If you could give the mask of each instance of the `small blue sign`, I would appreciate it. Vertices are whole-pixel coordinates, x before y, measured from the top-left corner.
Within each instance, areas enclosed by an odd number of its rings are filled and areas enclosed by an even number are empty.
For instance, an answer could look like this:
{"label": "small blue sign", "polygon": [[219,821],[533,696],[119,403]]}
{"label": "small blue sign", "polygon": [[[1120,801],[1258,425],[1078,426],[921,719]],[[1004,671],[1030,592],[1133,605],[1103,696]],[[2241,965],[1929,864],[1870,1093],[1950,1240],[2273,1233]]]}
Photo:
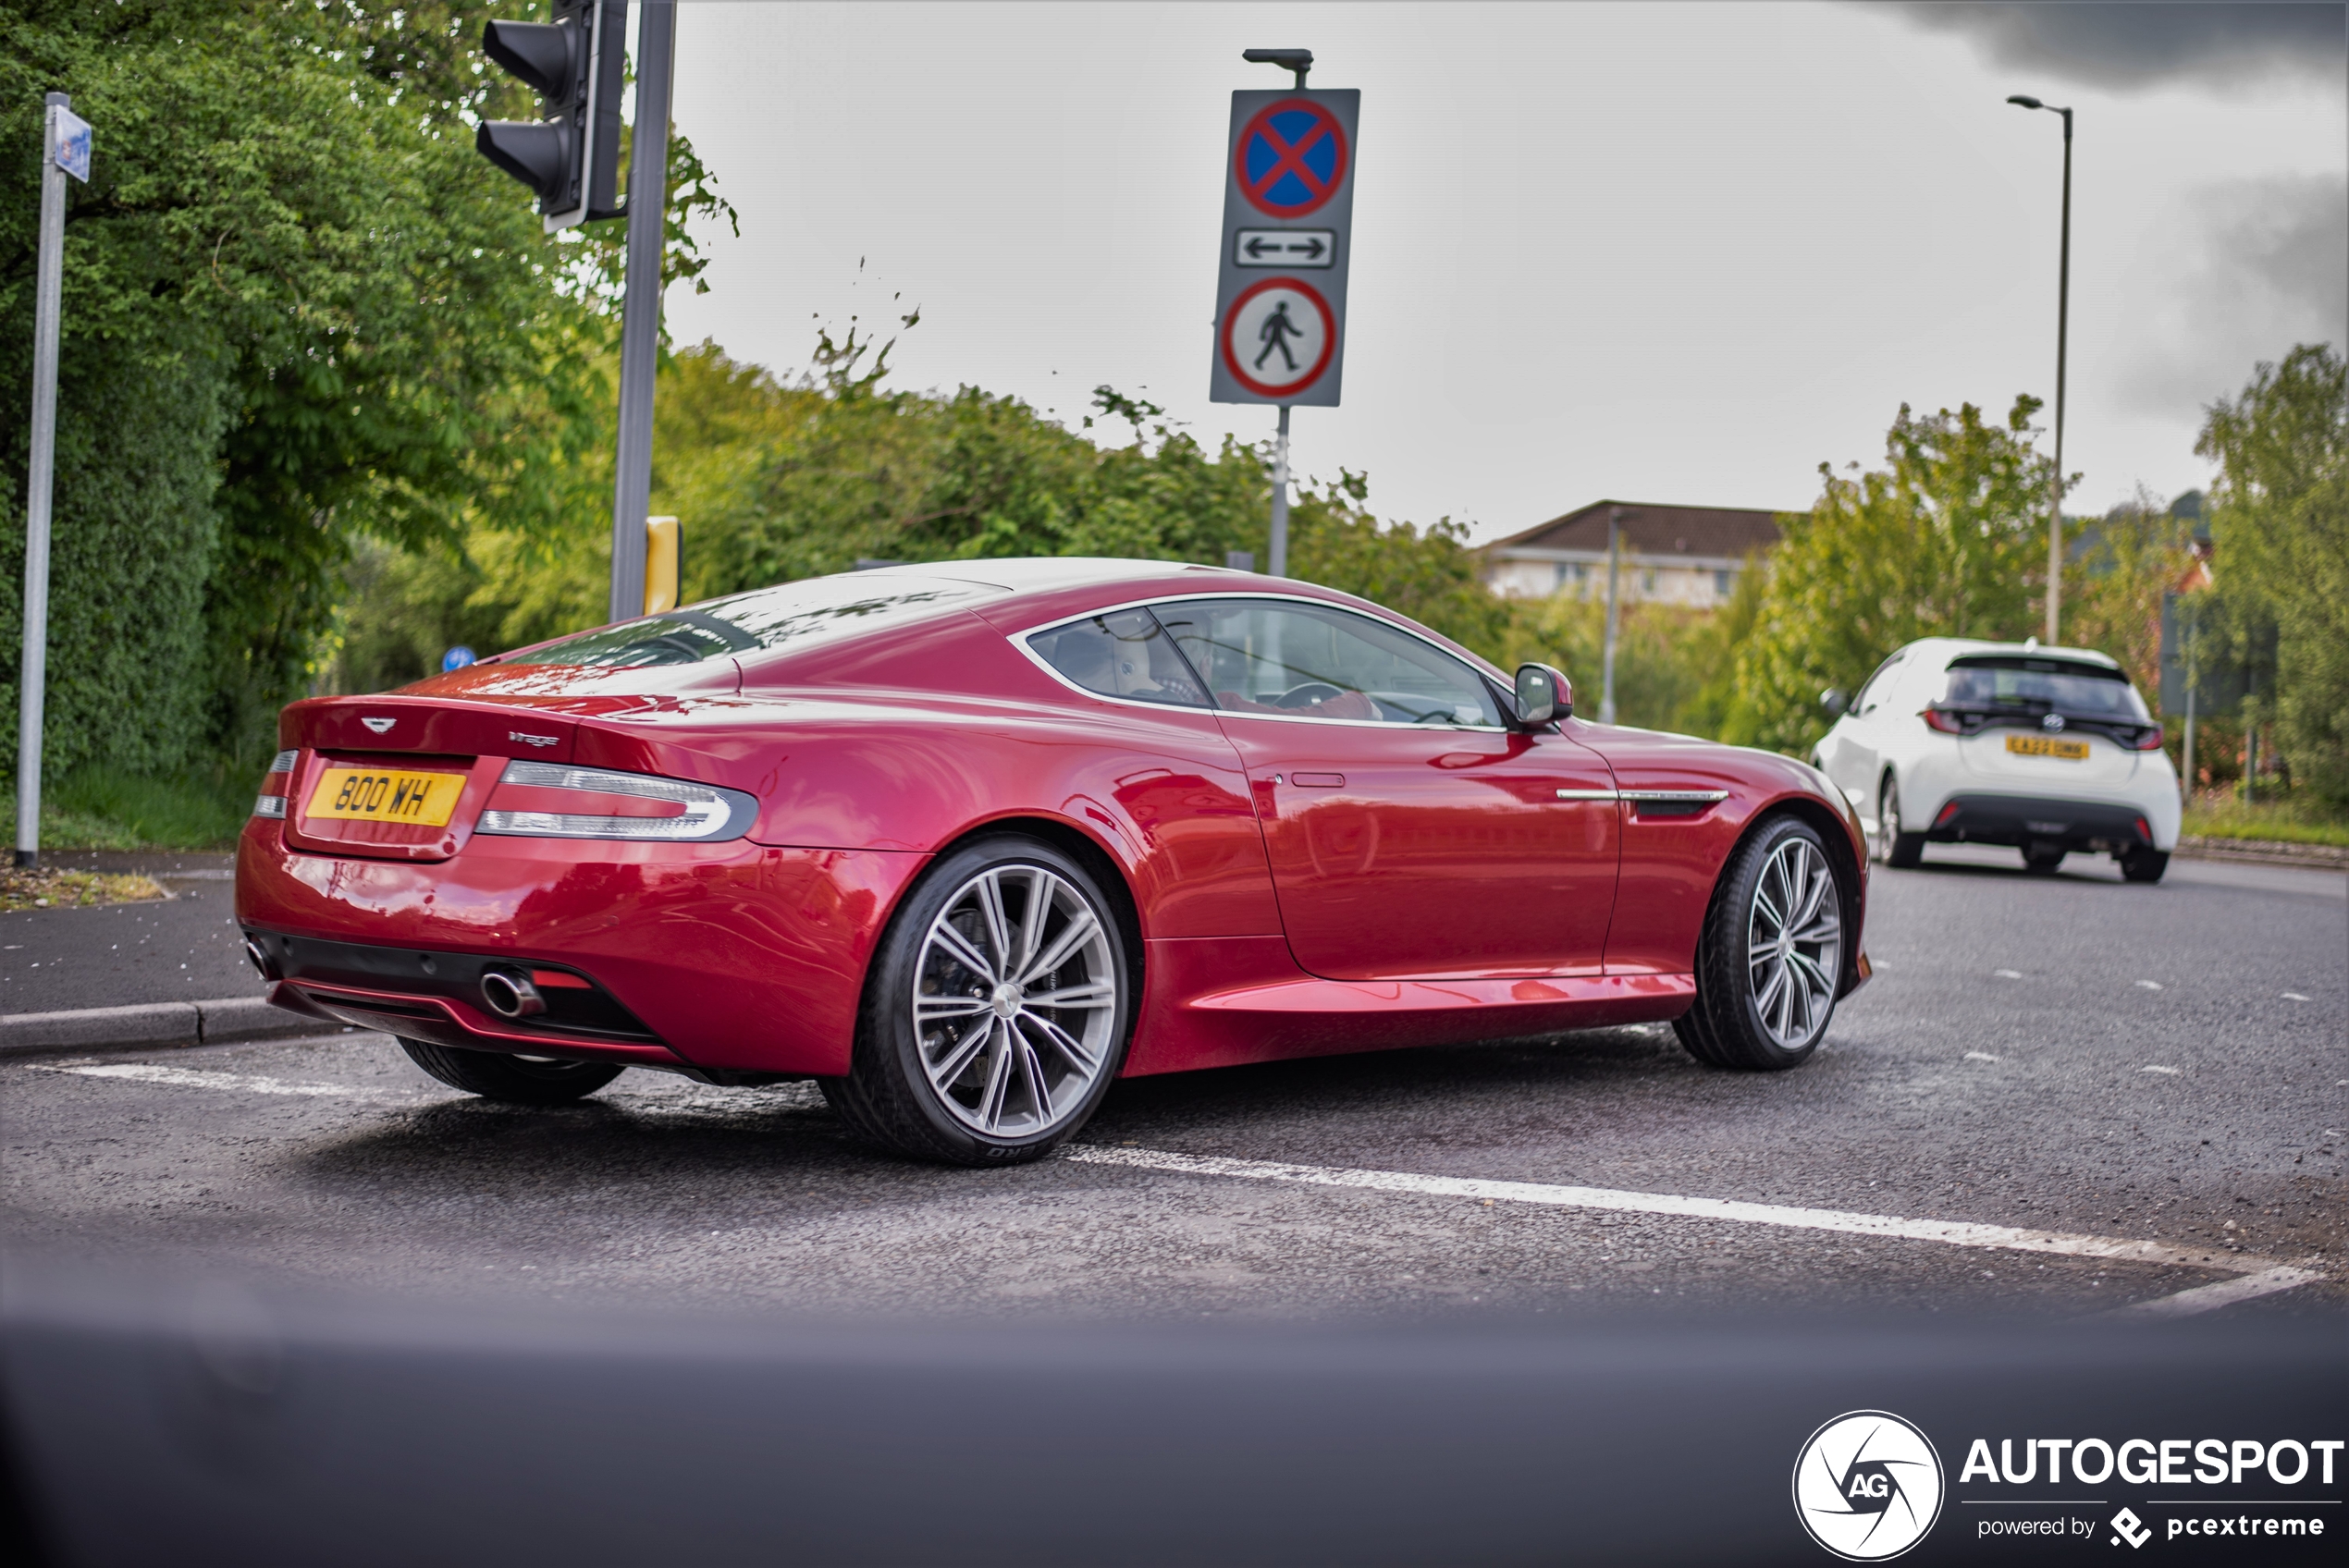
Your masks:
{"label": "small blue sign", "polygon": [[53,154],[58,168],[87,184],[90,177],[92,139],[92,127],[61,106],[53,110]]}
{"label": "small blue sign", "polygon": [[464,645],[451,646],[445,654],[442,662],[443,673],[475,664],[477,658],[474,651]]}

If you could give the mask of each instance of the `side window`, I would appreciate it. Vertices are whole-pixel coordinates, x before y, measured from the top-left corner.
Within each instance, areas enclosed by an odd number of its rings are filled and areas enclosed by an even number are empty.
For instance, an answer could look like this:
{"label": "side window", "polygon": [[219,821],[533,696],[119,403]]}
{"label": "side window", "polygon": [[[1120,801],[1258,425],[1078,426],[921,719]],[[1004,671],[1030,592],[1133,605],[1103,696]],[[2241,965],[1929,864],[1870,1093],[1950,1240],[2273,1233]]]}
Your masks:
{"label": "side window", "polygon": [[1852,705],[1853,711],[1863,716],[1871,712],[1885,700],[1897,678],[1897,671],[1905,655],[1897,652],[1881,664],[1863,688],[1859,696]]}
{"label": "side window", "polygon": [[1052,668],[1085,690],[1130,700],[1197,707],[1208,707],[1208,700],[1169,638],[1146,608],[1094,617],[1029,637],[1028,643]]}
{"label": "side window", "polygon": [[1500,726],[1500,713],[1485,680],[1463,662],[1379,621],[1335,608],[1276,599],[1185,600],[1157,606],[1159,617],[1205,681],[1217,707],[1238,713],[1410,724]]}

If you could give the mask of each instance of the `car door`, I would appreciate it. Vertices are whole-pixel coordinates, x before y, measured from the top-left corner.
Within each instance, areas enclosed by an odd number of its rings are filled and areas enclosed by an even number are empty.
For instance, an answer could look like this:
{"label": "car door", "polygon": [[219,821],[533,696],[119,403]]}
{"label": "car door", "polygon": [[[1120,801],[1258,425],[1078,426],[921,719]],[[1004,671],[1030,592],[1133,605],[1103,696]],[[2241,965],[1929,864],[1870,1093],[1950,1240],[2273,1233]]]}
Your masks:
{"label": "car door", "polygon": [[1169,601],[1153,607],[1203,680],[1249,777],[1288,941],[1301,968],[1327,978],[1356,980],[1599,973],[1614,900],[1621,838],[1613,778],[1603,757],[1561,734],[1516,732],[1503,726],[1498,694],[1484,677],[1448,651],[1381,620],[1322,603],[1267,595]]}

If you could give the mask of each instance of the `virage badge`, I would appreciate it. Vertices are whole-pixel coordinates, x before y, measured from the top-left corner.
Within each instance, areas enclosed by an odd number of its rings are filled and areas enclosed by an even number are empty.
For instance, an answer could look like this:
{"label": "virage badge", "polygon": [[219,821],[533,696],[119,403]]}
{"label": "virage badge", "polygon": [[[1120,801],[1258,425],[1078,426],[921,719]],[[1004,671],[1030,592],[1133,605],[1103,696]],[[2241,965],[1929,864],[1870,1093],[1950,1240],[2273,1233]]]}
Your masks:
{"label": "virage badge", "polygon": [[1899,1416],[1881,1411],[1856,1411],[1838,1416],[1816,1430],[1801,1448],[1792,1481],[1796,1514],[1812,1537],[1829,1552],[1849,1562],[1876,1562],[1898,1556],[1924,1538],[1937,1520],[1944,1501],[1944,1474],[1937,1452],[1921,1429]]}

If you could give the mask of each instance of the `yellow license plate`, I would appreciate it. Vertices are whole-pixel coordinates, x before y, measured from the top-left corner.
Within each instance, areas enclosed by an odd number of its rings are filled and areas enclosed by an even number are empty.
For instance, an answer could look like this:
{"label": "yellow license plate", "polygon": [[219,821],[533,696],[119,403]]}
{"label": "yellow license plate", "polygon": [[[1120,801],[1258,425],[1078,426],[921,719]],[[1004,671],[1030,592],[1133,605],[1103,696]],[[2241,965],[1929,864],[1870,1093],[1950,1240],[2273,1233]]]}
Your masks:
{"label": "yellow license plate", "polygon": [[338,767],[327,769],[312,793],[307,810],[308,816],[365,819],[435,827],[445,826],[450,819],[467,779],[467,775],[377,768]]}
{"label": "yellow license plate", "polygon": [[2040,736],[2016,734],[2008,736],[2005,742],[2007,751],[2013,754],[2045,756],[2071,760],[2085,760],[2089,754],[2090,748],[2085,741]]}

